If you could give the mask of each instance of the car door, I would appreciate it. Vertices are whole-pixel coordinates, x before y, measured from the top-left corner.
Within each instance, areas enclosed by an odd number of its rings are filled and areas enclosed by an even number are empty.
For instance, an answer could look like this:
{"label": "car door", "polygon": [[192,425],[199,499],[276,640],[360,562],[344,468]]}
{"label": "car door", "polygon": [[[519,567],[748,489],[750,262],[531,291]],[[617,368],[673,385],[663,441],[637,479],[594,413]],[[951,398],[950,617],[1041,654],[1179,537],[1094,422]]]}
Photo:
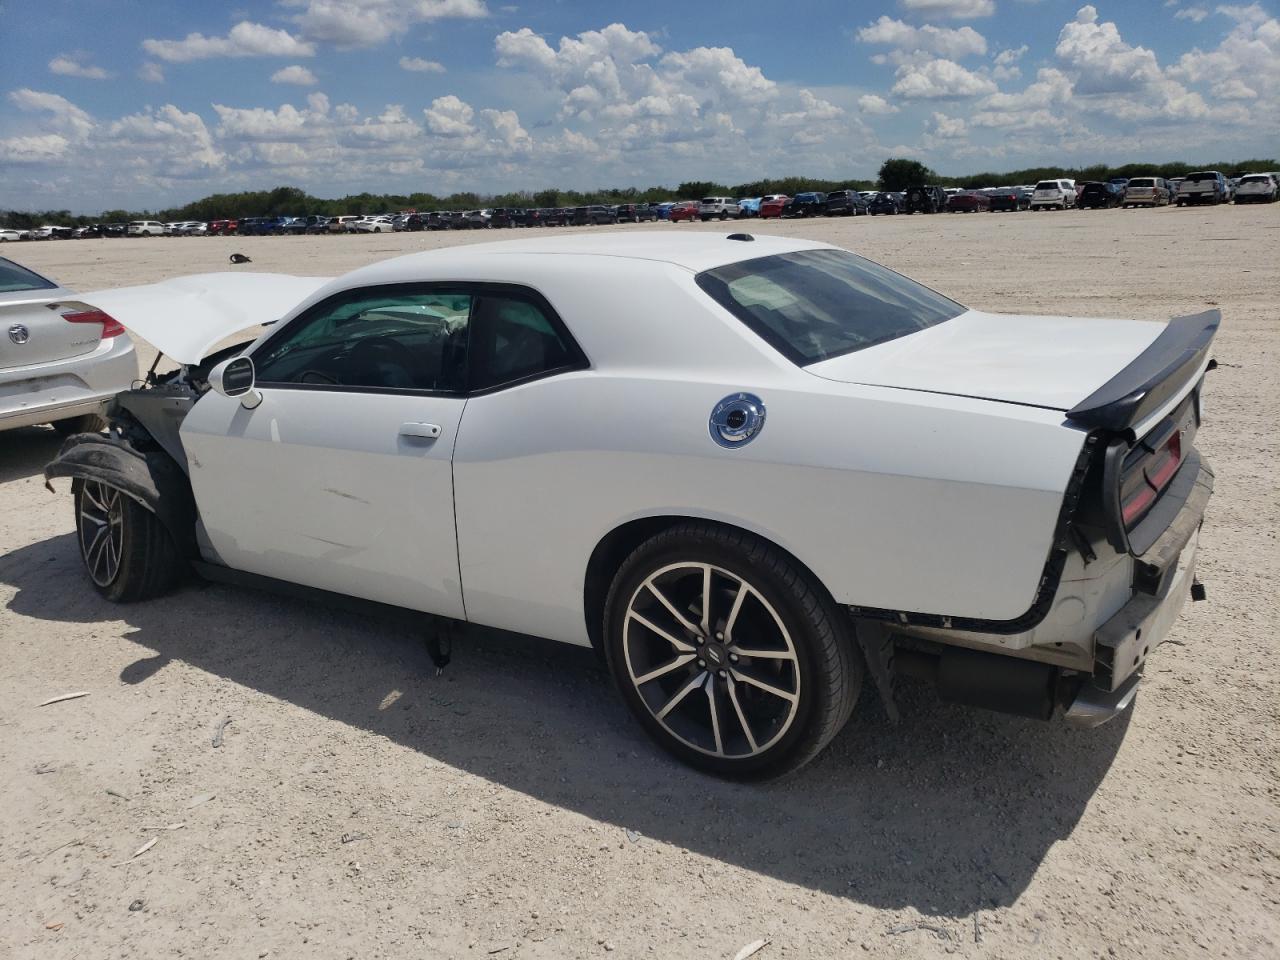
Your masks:
{"label": "car door", "polygon": [[252,351],[261,403],[253,408],[209,390],[191,410],[181,428],[193,490],[213,561],[250,573],[453,618],[465,617],[459,574],[453,502],[452,454],[465,403],[465,355],[473,295],[453,285],[375,285],[346,291],[309,308]]}

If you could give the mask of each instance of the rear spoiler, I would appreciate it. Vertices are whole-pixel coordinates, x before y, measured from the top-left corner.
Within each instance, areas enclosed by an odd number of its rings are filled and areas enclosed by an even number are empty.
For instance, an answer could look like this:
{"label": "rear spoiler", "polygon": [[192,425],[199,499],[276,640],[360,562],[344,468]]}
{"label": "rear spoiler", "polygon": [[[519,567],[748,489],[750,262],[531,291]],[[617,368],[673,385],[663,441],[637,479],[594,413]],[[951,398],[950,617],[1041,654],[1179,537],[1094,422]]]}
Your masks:
{"label": "rear spoiler", "polygon": [[1221,312],[1215,309],[1172,319],[1154,341],[1128,365],[1087,398],[1066,413],[1069,419],[1084,427],[1117,430],[1129,429],[1146,418],[1181,391],[1203,365],[1221,321]]}

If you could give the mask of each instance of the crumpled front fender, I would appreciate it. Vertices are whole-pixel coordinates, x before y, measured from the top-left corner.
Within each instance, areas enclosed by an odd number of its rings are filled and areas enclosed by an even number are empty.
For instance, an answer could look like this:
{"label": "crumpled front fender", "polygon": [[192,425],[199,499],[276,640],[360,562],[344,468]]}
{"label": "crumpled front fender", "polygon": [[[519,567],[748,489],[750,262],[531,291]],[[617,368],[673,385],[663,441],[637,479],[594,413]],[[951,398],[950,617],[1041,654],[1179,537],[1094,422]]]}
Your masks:
{"label": "crumpled front fender", "polygon": [[67,476],[75,481],[96,480],[117,488],[157,516],[164,525],[181,553],[189,559],[199,559],[195,536],[196,508],[189,482],[185,473],[169,454],[162,450],[140,451],[125,440],[115,436],[98,434],[79,434],[69,437],[56,457],[45,468],[46,486],[52,491],[51,479]]}

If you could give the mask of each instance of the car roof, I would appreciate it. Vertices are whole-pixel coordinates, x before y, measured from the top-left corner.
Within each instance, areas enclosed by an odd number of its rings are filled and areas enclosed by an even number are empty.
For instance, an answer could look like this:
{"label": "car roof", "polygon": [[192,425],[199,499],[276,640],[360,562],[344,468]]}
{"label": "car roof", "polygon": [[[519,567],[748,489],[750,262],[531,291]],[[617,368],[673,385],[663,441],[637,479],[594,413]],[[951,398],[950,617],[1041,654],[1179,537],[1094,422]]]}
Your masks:
{"label": "car roof", "polygon": [[369,265],[344,278],[390,282],[413,279],[427,266],[434,272],[452,261],[474,266],[477,259],[510,255],[540,255],[577,257],[598,263],[603,258],[621,258],[668,263],[696,272],[748,259],[809,249],[825,249],[831,245],[801,238],[759,235],[751,243],[727,239],[731,234],[710,231],[676,235],[663,231],[595,233],[562,237],[542,237],[449,247],[412,254]]}

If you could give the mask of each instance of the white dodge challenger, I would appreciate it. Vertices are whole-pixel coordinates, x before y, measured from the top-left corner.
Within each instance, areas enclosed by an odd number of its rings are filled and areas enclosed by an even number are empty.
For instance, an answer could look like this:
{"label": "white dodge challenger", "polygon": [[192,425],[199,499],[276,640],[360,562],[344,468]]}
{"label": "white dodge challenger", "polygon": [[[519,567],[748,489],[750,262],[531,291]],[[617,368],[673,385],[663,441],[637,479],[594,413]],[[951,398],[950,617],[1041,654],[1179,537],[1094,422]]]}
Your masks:
{"label": "white dodge challenger", "polygon": [[[85,296],[181,365],[116,397],[107,433],[72,436],[46,475],[72,478],[79,543],[91,583],[111,601],[139,601],[172,587],[186,572],[410,611],[432,624],[462,621],[597,647],[639,723],[666,749],[702,769],[738,778],[778,775],[811,760],[847,721],[865,675],[893,717],[895,675],[929,675],[944,698],[1025,715],[1097,725],[1129,705],[1148,654],[1164,637],[1187,596],[1201,594],[1193,558],[1213,475],[1193,445],[1217,311],[1157,322],[986,314],[969,308],[846,250],[807,240],[735,234],[645,233],[512,241],[439,250],[380,262],[337,279],[218,273]],[[253,343],[212,348],[269,321]]]}

